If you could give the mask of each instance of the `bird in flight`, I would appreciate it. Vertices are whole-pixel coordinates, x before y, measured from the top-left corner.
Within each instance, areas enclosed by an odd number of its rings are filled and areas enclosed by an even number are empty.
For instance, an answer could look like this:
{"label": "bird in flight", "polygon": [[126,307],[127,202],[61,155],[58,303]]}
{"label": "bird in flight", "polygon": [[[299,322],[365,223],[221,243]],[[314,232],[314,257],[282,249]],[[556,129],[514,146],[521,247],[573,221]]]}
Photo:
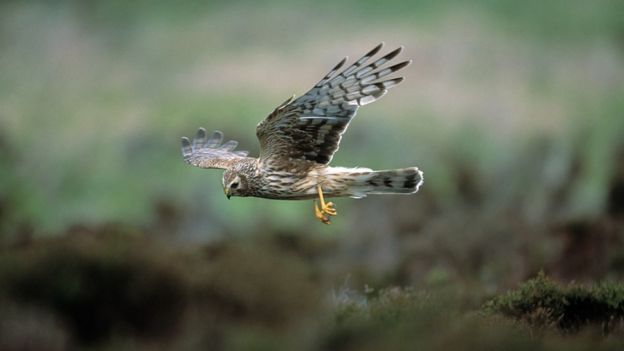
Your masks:
{"label": "bird in flight", "polygon": [[402,51],[400,47],[375,60],[371,59],[384,47],[382,42],[350,66],[340,71],[348,58],[342,60],[308,92],[298,98],[291,97],[280,105],[256,126],[256,132],[260,145],[259,158],[247,157],[248,151],[235,150],[239,142],[232,140],[223,143],[223,132],[215,131],[209,136],[204,128],[200,128],[193,139],[182,137],[182,156],[186,162],[196,167],[224,169],[222,181],[224,192],[228,199],[232,196],[251,196],[270,199],[289,200],[313,199],[315,217],[325,224],[331,224],[330,216],[336,216],[337,212],[333,203],[324,200],[331,197],[345,197],[362,198],[369,194],[409,194],[417,192],[423,181],[423,173],[416,167],[377,171],[367,168],[330,167],[329,163],[337,150],[343,134],[359,108],[378,99],[402,81],[403,77],[391,78],[386,77],[410,64],[412,60],[386,66]]}

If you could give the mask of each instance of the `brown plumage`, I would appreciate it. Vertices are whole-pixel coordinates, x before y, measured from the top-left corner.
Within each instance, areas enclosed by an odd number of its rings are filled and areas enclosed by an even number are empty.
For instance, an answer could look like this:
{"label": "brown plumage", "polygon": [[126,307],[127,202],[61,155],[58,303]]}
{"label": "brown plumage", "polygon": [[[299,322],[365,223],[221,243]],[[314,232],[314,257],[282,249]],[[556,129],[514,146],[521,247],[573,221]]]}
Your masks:
{"label": "brown plumage", "polygon": [[[371,194],[406,194],[416,192],[423,181],[423,174],[415,167],[383,171],[373,171],[367,168],[345,168],[328,166],[339,145],[342,135],[360,106],[373,102],[386,94],[388,90],[401,82],[403,78],[386,78],[391,74],[409,65],[411,61],[404,61],[390,66],[386,65],[402,51],[400,47],[375,60],[371,60],[382,48],[383,42],[347,68],[339,72],[347,58],[341,61],[307,93],[297,99],[290,97],[257,125],[256,132],[260,145],[260,158],[247,157],[247,151],[235,151],[237,141],[223,142],[223,134],[217,130],[209,138],[205,129],[200,128],[192,142],[186,137],[182,137],[182,153],[185,161],[197,167],[226,169],[223,176],[223,187],[227,196],[251,196],[275,199],[309,199],[322,195],[329,197],[349,196],[359,198]],[[334,215],[333,204],[327,203],[333,209],[319,210],[324,214]],[[317,211],[317,217],[328,224],[328,217],[321,218]],[[322,207],[326,206],[321,196]]]}

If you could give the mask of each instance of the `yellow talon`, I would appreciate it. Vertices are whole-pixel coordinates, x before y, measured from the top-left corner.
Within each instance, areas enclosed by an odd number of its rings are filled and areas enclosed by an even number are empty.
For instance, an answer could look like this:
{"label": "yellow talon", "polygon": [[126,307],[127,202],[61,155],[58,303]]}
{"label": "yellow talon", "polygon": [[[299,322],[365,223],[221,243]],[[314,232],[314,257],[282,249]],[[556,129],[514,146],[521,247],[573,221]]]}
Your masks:
{"label": "yellow talon", "polygon": [[331,222],[328,216],[336,216],[337,214],[334,203],[330,202],[325,203],[322,189],[320,185],[317,185],[317,189],[319,196],[320,206],[318,205],[316,200],[314,200],[315,217],[325,224],[330,224]]}
{"label": "yellow talon", "polygon": [[316,200],[315,199],[313,203],[315,212],[315,217],[325,224],[331,224],[331,222],[327,216],[324,213],[321,208],[318,207]]}
{"label": "yellow talon", "polygon": [[333,216],[337,215],[337,212],[334,206],[333,202],[328,202],[324,208],[323,207],[323,212]]}

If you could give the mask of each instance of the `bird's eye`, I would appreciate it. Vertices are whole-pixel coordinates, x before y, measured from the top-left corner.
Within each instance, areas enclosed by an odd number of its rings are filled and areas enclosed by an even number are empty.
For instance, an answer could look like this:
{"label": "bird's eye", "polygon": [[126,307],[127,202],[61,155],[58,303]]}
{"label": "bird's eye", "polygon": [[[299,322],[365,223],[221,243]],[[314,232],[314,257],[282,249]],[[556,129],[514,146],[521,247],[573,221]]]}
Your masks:
{"label": "bird's eye", "polygon": [[237,182],[233,182],[230,186],[230,188],[235,189],[238,187],[239,183]]}

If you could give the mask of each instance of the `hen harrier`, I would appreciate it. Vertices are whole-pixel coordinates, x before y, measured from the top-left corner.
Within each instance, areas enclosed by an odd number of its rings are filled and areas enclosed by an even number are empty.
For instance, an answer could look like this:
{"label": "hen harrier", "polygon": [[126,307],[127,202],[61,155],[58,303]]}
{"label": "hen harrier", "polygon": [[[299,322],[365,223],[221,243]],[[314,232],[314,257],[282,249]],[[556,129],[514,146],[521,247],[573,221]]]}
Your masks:
{"label": "hen harrier", "polygon": [[228,199],[232,196],[252,196],[264,198],[285,200],[314,199],[314,210],[316,218],[326,224],[330,223],[329,216],[335,216],[337,212],[332,202],[325,202],[325,198],[348,196],[359,199],[369,194],[408,194],[417,192],[423,181],[423,173],[416,167],[376,171],[366,168],[332,167],[328,165],[338,148],[342,135],[360,107],[376,100],[386,94],[388,90],[401,82],[404,78],[385,79],[386,76],[409,65],[412,61],[406,61],[387,67],[383,66],[402,52],[402,46],[369,64],[369,60],[383,48],[381,43],[353,64],[338,74],[338,70],[346,63],[346,57],[341,61],[307,93],[297,99],[289,98],[257,125],[256,132],[260,145],[260,158],[247,157],[248,151],[234,151],[238,143],[233,140],[223,143],[223,134],[217,130],[208,138],[205,128],[200,128],[192,142],[186,137],[182,137],[182,155],[186,162],[196,167],[224,169],[223,180],[224,192]]}

